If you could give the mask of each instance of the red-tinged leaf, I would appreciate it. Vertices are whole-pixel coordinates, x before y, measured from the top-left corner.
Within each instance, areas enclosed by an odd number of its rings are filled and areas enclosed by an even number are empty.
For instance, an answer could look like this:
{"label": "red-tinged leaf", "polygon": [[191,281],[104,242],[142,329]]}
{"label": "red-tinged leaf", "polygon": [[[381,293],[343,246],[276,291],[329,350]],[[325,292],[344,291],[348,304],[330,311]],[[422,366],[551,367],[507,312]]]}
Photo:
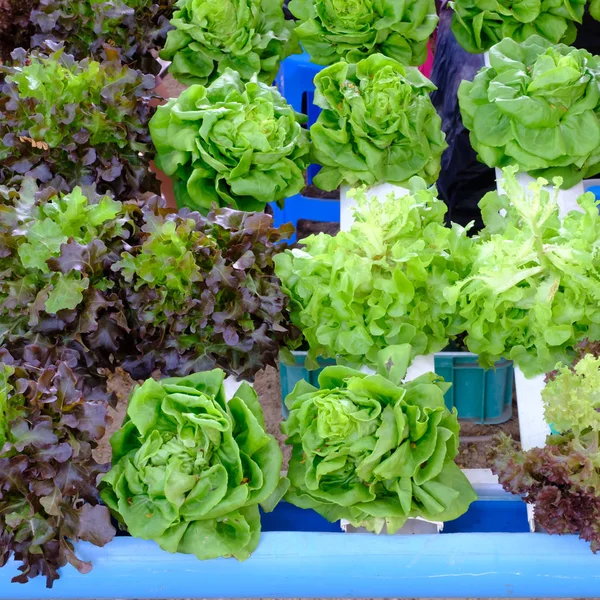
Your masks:
{"label": "red-tinged leaf", "polygon": [[50,420],[43,420],[31,427],[24,418],[19,418],[11,423],[10,437],[15,448],[19,453],[27,447],[32,446],[36,448],[40,448],[57,443],[58,439],[53,430],[52,424]]}
{"label": "red-tinged leaf", "polygon": [[54,516],[62,516],[61,509],[62,495],[59,489],[55,487],[50,495],[41,497],[39,500],[40,503],[45,510],[47,514]]}
{"label": "red-tinged leaf", "polygon": [[94,545],[102,547],[111,541],[117,533],[111,522],[110,512],[105,506],[84,504],[79,511],[79,528],[77,535],[79,539],[93,543]]}

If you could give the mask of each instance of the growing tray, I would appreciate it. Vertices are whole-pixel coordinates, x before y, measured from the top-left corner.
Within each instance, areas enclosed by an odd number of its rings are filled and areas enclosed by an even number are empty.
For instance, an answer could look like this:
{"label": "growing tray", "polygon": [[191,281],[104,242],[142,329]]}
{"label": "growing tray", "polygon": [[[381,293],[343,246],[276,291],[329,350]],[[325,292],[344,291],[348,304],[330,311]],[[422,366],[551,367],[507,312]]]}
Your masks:
{"label": "growing tray", "polygon": [[353,598],[378,597],[600,597],[600,556],[593,555],[588,544],[573,536],[549,536],[543,533],[529,533],[525,505],[520,499],[506,494],[496,485],[478,490],[480,498],[462,518],[446,524],[444,532],[438,535],[386,536],[341,533],[338,525],[329,523],[312,511],[302,510],[282,502],[273,514],[263,516],[263,533],[259,547],[251,558],[242,563],[232,559],[220,559],[202,562],[189,555],[173,555],[159,549],[154,543],[120,536],[103,549],[85,543],[77,544],[80,558],[92,561],[94,566],[90,574],[83,576],[70,567],[61,570],[61,577],[49,591],[40,577],[25,585],[9,583],[17,567],[11,563],[0,570],[0,599],[39,599],[54,598],[77,599],[122,599],[274,597],[278,598],[319,597]]}

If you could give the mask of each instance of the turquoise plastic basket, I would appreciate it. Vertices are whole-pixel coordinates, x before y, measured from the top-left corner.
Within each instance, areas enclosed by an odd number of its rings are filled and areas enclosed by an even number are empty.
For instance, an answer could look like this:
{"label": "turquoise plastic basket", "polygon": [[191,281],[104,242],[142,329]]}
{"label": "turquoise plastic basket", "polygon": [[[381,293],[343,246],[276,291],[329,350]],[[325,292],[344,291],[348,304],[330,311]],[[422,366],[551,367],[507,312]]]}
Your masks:
{"label": "turquoise plastic basket", "polygon": [[[479,366],[476,355],[465,352],[443,352],[435,355],[435,371],[454,386],[446,393],[445,400],[449,409],[456,407],[460,418],[483,424],[498,424],[507,421],[512,415],[513,377],[513,366],[511,361],[502,360],[497,363],[494,370],[485,370]],[[282,402],[298,382],[303,379],[318,387],[318,376],[324,367],[335,364],[334,360],[318,360],[321,366],[318,370],[308,371],[305,367],[306,352],[293,352],[297,363],[293,366],[280,364]],[[283,404],[283,414],[287,417],[287,410]]]}
{"label": "turquoise plastic basket", "polygon": [[483,424],[500,424],[510,419],[512,415],[512,406],[514,374],[512,361],[502,360],[497,362],[494,369],[485,370],[478,364],[477,355],[467,352],[443,352],[435,355],[435,371],[447,381],[453,384],[445,396],[445,402],[449,409],[456,407],[459,418]]}

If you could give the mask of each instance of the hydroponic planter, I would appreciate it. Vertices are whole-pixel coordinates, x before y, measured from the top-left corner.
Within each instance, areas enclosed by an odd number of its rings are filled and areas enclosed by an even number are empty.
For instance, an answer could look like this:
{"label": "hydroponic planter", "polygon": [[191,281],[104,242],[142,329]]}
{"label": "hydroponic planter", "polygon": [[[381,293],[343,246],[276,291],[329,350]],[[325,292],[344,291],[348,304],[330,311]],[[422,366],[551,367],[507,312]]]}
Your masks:
{"label": "hydroponic planter", "polygon": [[365,534],[348,535],[332,532],[331,526],[314,514],[282,503],[273,514],[263,517],[264,530],[259,547],[251,558],[242,563],[232,559],[201,561],[190,555],[173,555],[159,549],[155,543],[124,537],[117,538],[103,549],[85,543],[77,544],[77,554],[93,563],[93,570],[87,575],[81,575],[71,567],[61,569],[61,578],[50,591],[45,588],[43,577],[24,585],[10,584],[17,567],[11,562],[0,570],[0,600],[18,598],[23,600],[64,599],[121,599],[275,597],[279,598],[318,597],[349,598],[380,597],[600,597],[600,557],[593,554],[586,543],[576,537],[523,533],[526,528],[524,505],[517,497],[497,494],[473,504],[468,514],[447,525],[446,532],[438,535],[392,536]]}

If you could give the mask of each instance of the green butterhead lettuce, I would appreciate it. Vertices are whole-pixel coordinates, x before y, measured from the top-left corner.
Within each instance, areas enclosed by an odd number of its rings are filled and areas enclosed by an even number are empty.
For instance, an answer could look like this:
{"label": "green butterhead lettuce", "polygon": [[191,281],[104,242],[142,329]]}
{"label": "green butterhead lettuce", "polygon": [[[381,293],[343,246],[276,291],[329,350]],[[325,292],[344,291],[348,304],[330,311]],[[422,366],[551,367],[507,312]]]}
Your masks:
{"label": "green butterhead lettuce", "polygon": [[575,41],[577,34],[577,24],[581,23],[584,15],[586,0],[456,0],[450,3],[454,10],[452,30],[461,46],[471,53],[483,53],[506,37],[521,43],[534,35],[540,36],[554,44],[562,43],[570,44]]}
{"label": "green butterhead lettuce", "polygon": [[224,373],[219,369],[183,377],[148,381],[133,390],[123,427],[112,436],[113,467],[101,482],[101,498],[134,537],[156,541],[163,550],[193,554],[202,559],[232,556],[240,560],[247,559],[258,545],[260,534],[259,503],[273,507],[284,491],[287,480],[279,478],[283,456],[276,440],[265,432],[263,414],[255,391],[247,383],[242,384],[233,398],[227,402],[223,386]]}
{"label": "green butterhead lettuce", "polygon": [[294,32],[294,23],[285,20],[282,8],[283,0],[178,0],[171,24],[175,28],[168,33],[166,45],[160,54],[161,58],[172,62],[170,73],[183,83],[205,85],[215,80],[229,68],[238,72],[244,81],[249,81],[255,73],[261,82],[271,85],[279,68],[280,61],[291,54],[300,51]]}
{"label": "green butterhead lettuce", "polygon": [[395,533],[410,518],[419,517],[436,521],[452,520],[464,514],[476,496],[466,477],[453,461],[458,452],[459,426],[455,412],[450,414],[444,403],[444,394],[450,386],[432,372],[410,382],[402,383],[411,355],[410,345],[388,347],[379,353],[378,374],[370,375],[342,366],[326,367],[319,376],[319,389],[302,380],[285,400],[291,414],[282,427],[293,450],[288,474],[291,484],[286,500],[302,508],[311,508],[332,522],[345,518],[354,526],[378,533],[385,527],[388,533]]}
{"label": "green butterhead lettuce", "polygon": [[266,203],[274,201],[282,203],[284,199],[300,192],[304,186],[303,170],[307,166],[309,147],[308,132],[300,125],[305,119],[292,109],[277,90],[254,79],[244,84],[238,72],[228,69],[221,77],[208,87],[193,85],[176,98],[159,108],[150,123],[150,130],[157,152],[156,165],[168,175],[173,177],[178,204],[206,213],[214,203],[220,206],[230,206],[244,211],[263,210]]}
{"label": "green butterhead lettuce", "polygon": [[550,180],[556,176],[562,177],[565,189],[571,187],[583,179],[600,173],[600,57],[592,56],[589,52],[562,45],[554,46],[537,35],[520,44],[510,39],[505,39],[490,50],[491,67],[482,68],[473,82],[462,81],[458,93],[463,122],[470,131],[471,142],[481,161],[491,167],[514,165],[536,177],[540,176]]}
{"label": "green butterhead lettuce", "polygon": [[354,64],[371,54],[380,53],[407,65],[422,65],[427,58],[427,43],[438,22],[434,0],[409,0],[403,3],[392,0],[292,0],[289,4],[289,9],[300,21],[295,32],[314,63],[328,66],[342,59]]}
{"label": "green butterhead lettuce", "polygon": [[428,96],[436,87],[415,68],[406,68],[398,62],[381,54],[375,54],[353,65],[342,61],[324,69],[315,78],[316,91],[315,103],[323,109],[316,122],[311,128],[314,158],[323,167],[313,182],[322,189],[330,191],[345,183],[351,186],[365,184],[369,186],[386,182],[406,187],[411,177],[420,176],[430,184],[436,180],[440,170],[440,157],[447,145],[441,129],[441,121]]}
{"label": "green butterhead lettuce", "polygon": [[466,343],[470,351],[479,355],[480,363],[489,368],[502,357],[513,359],[527,377],[551,371],[558,362],[571,363],[577,345],[585,339],[600,340],[600,246],[600,217],[594,195],[588,192],[577,200],[582,211],[573,211],[561,220],[557,202],[551,193],[543,188],[547,180],[540,179],[526,190],[515,180],[516,167],[509,167],[504,170],[503,186],[507,194],[488,193],[480,204],[485,227],[473,249],[471,270],[468,276],[444,292],[460,320],[458,327],[467,331]]}

